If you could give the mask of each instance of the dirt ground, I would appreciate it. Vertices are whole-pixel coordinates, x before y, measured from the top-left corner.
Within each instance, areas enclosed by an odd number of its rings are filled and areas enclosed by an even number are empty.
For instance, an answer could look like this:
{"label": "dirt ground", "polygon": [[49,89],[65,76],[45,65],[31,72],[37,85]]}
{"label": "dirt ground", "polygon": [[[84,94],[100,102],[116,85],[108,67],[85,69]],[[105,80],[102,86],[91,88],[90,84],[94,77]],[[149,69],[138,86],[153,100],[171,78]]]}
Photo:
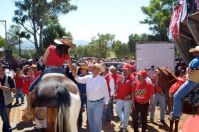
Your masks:
{"label": "dirt ground", "polygon": [[[34,123],[30,122],[24,122],[21,120],[23,109],[25,108],[25,104],[17,106],[16,106],[12,108],[10,119],[11,121],[11,126],[13,130],[13,132],[35,132],[34,127]],[[165,119],[166,123],[167,124],[163,125],[159,121],[160,116],[159,111],[160,111],[158,106],[156,109],[154,120],[154,123],[151,123],[149,120],[147,130],[149,132],[163,132],[168,131],[169,127],[168,114],[167,114]],[[103,132],[119,132],[121,131],[119,125],[119,119],[114,111],[114,115],[111,122],[107,122],[104,124],[103,125]],[[86,124],[86,112],[84,112],[83,115],[83,125],[79,130],[79,132],[89,132],[89,131]],[[187,115],[183,114],[181,121],[180,119],[179,129],[181,129],[181,127],[184,121],[190,115]],[[133,132],[132,123],[132,119],[130,116],[129,121],[130,119],[128,129],[129,132]],[[1,130],[2,125],[2,121],[0,119],[0,132],[2,129]],[[141,131],[141,127],[140,125],[140,129]]]}
{"label": "dirt ground", "polygon": [[[166,124],[163,125],[159,120],[160,118],[160,111],[159,107],[156,107],[155,115],[154,118],[154,122],[152,123],[150,122],[149,117],[148,115],[148,123],[147,132],[164,132],[169,130],[169,124],[168,115],[170,114],[166,114],[165,119]],[[107,122],[104,124],[103,125],[103,132],[121,132],[119,125],[120,123],[119,119],[115,111],[114,110],[114,114],[111,122]],[[84,117],[83,121],[83,125],[80,129],[79,132],[89,132],[89,131],[86,126],[86,114],[84,111],[83,115]],[[185,119],[189,117],[190,115],[183,114],[181,119],[179,123],[179,130],[180,130]],[[129,132],[133,132],[133,125],[132,118],[130,115],[128,129]],[[140,124],[139,127],[140,132],[141,130],[141,123],[138,124]],[[114,107],[115,109],[115,106]]]}

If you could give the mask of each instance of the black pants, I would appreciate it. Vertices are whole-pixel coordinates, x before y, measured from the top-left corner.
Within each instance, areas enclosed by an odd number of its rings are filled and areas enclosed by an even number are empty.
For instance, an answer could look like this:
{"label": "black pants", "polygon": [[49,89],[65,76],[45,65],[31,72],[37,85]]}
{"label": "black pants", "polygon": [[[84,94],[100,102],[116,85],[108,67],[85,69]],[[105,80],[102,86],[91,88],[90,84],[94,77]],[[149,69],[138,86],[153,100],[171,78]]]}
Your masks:
{"label": "black pants", "polygon": [[147,127],[147,117],[149,105],[149,103],[144,104],[140,104],[135,102],[135,110],[133,112],[133,124],[134,132],[138,132],[138,125],[139,115],[141,115],[142,132],[145,132]]}
{"label": "black pants", "polygon": [[6,107],[1,105],[0,106],[0,115],[3,122],[3,127],[2,131],[5,132],[11,132],[12,131],[10,125],[8,117],[6,110]]}

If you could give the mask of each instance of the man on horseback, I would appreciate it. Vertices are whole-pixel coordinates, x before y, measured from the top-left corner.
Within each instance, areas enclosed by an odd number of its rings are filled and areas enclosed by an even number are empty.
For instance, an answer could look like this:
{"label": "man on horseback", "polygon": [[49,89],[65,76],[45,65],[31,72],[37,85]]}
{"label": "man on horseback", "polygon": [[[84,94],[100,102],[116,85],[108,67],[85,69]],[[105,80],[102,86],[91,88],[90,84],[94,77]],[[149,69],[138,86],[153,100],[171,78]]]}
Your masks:
{"label": "man on horseback", "polygon": [[189,93],[198,85],[199,81],[199,46],[196,46],[195,48],[190,51],[195,53],[194,54],[195,58],[190,62],[188,67],[187,70],[186,82],[180,87],[174,95],[174,96],[173,100],[174,98],[173,111],[171,113],[171,120],[179,119],[180,115],[181,117],[182,109],[182,101],[185,96]]}

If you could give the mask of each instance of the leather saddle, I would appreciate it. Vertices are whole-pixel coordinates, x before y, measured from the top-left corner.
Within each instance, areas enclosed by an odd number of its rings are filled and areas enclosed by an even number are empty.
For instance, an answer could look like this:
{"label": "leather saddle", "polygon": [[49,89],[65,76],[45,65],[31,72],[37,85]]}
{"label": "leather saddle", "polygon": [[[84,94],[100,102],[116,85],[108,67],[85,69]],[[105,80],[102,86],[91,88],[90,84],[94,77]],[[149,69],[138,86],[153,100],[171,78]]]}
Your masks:
{"label": "leather saddle", "polygon": [[43,75],[42,79],[31,93],[31,99],[30,104],[32,108],[39,107],[57,107],[57,99],[56,95],[58,86],[62,85],[63,86],[71,93],[75,93],[75,95],[78,91],[78,89],[75,83],[71,80],[62,74],[56,73],[49,73],[44,75]]}

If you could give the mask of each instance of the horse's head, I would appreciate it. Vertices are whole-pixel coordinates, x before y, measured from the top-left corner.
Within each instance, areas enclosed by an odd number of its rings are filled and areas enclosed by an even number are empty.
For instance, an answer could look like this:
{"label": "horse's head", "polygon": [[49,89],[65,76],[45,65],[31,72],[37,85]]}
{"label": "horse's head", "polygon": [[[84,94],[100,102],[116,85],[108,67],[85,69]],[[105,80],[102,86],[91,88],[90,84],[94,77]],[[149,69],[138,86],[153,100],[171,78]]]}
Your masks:
{"label": "horse's head", "polygon": [[73,93],[77,93],[78,91],[78,89],[74,82],[64,76],[46,76],[48,77],[44,77],[39,84],[38,84],[33,92],[31,92],[31,106],[34,107],[56,107],[57,105],[57,93],[58,87],[65,87],[69,92]]}
{"label": "horse's head", "polygon": [[177,78],[171,70],[167,68],[163,67],[159,67],[158,70],[159,70],[157,83],[159,87],[163,90],[164,93],[168,94],[169,89],[171,86],[171,85],[175,83]]}

